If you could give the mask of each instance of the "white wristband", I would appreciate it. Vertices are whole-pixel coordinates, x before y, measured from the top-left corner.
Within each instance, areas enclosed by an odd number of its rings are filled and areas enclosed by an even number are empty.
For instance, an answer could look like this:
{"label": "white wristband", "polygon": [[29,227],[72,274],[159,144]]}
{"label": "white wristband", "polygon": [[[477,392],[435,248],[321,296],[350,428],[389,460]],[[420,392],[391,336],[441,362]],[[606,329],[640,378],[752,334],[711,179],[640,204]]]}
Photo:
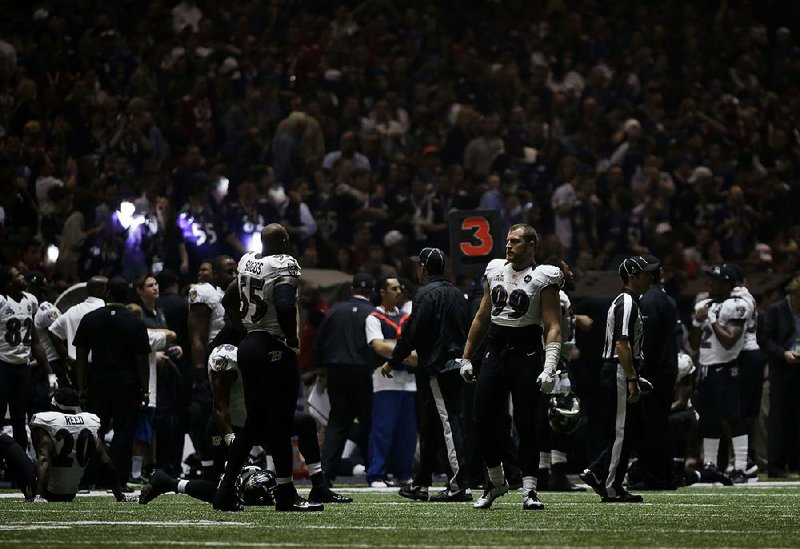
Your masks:
{"label": "white wristband", "polygon": [[556,371],[559,362],[561,351],[562,342],[553,342],[547,344],[544,349],[545,356],[544,363],[544,371],[547,371],[551,373]]}

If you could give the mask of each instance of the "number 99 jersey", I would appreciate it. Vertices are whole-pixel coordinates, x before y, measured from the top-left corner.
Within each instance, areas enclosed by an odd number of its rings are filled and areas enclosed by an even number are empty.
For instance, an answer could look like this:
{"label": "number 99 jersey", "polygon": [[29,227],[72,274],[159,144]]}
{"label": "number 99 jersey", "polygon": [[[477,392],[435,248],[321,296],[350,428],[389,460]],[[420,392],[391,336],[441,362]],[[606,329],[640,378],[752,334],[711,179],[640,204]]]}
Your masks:
{"label": "number 99 jersey", "polygon": [[263,256],[254,252],[243,255],[238,266],[238,278],[240,298],[240,314],[244,325],[248,331],[265,331],[276,337],[285,338],[277,318],[274,302],[273,292],[277,282],[288,283],[297,288],[300,272],[300,268],[295,259],[288,255],[273,255]]}
{"label": "number 99 jersey", "polygon": [[96,450],[97,436],[100,426],[100,418],[94,414],[89,413],[67,414],[56,412],[44,412],[35,414],[32,418],[30,424],[32,429],[39,428],[44,430],[52,437],[55,448],[55,452],[50,463],[50,471],[47,490],[52,494],[63,495],[77,494],[79,484],[86,466]]}
{"label": "number 99 jersey", "polygon": [[510,262],[504,259],[495,259],[488,264],[485,271],[485,276],[491,295],[491,322],[500,326],[519,327],[534,325],[543,326],[541,317],[540,296],[542,290],[549,286],[556,286],[559,290],[563,285],[564,279],[561,271],[558,267],[547,265],[531,266],[521,271],[516,271]]}

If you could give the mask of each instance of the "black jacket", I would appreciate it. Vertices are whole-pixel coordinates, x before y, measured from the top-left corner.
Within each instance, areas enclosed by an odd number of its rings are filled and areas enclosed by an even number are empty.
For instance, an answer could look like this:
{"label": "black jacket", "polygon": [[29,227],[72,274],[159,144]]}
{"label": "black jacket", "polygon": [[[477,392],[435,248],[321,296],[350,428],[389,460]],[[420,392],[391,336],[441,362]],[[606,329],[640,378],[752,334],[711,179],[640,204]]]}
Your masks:
{"label": "black jacket", "polygon": [[335,304],[325,316],[318,330],[314,351],[314,361],[316,365],[335,366],[353,366],[371,369],[375,366],[371,361],[370,349],[366,341],[366,319],[376,308],[367,300],[352,296],[349,300]]}
{"label": "black jacket", "polygon": [[640,297],[639,304],[643,322],[643,352],[644,360],[640,374],[649,379],[658,375],[672,375],[677,373],[678,367],[677,355],[679,350],[675,331],[680,329],[679,318],[675,301],[658,286],[652,286]]}
{"label": "black jacket", "polygon": [[794,314],[787,299],[783,299],[767,308],[763,315],[763,322],[757,338],[761,349],[773,363],[785,363],[784,351],[793,349],[796,337],[795,330],[795,321]]}
{"label": "black jacket", "polygon": [[419,290],[413,301],[412,312],[388,361],[394,369],[405,369],[402,362],[415,348],[418,355],[418,366],[424,373],[435,374],[454,367],[450,360],[461,357],[470,325],[469,304],[462,292],[442,276],[435,276]]}

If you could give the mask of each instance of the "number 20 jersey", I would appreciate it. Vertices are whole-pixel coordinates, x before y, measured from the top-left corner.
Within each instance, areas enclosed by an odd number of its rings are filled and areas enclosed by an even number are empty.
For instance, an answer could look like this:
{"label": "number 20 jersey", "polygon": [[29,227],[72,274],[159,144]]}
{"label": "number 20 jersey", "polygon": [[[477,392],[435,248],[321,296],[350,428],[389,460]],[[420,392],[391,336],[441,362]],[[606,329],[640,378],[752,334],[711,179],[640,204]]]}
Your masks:
{"label": "number 20 jersey", "polygon": [[500,326],[519,327],[534,325],[543,326],[541,317],[540,296],[542,289],[552,285],[560,289],[563,285],[563,274],[558,267],[547,265],[532,266],[520,271],[516,271],[510,262],[504,259],[497,259],[492,261],[486,266],[485,277],[491,293],[491,322]]}
{"label": "number 20 jersey", "polygon": [[34,415],[31,420],[31,428],[43,428],[53,439],[55,447],[55,452],[50,465],[50,471],[47,488],[50,493],[61,495],[76,494],[86,465],[96,450],[97,435],[101,425],[99,417],[90,413],[66,414],[58,412],[42,412]]}
{"label": "number 20 jersey", "polygon": [[23,298],[18,302],[6,295],[0,295],[0,361],[15,364],[27,364],[31,353],[31,334],[34,314],[38,307],[38,300],[31,293],[23,292]]}
{"label": "number 20 jersey", "polygon": [[249,331],[265,331],[276,337],[285,338],[277,318],[273,294],[276,282],[287,283],[296,288],[300,274],[300,268],[295,259],[289,255],[273,255],[263,256],[254,252],[244,254],[238,265],[238,278],[240,297],[240,312],[244,326]]}

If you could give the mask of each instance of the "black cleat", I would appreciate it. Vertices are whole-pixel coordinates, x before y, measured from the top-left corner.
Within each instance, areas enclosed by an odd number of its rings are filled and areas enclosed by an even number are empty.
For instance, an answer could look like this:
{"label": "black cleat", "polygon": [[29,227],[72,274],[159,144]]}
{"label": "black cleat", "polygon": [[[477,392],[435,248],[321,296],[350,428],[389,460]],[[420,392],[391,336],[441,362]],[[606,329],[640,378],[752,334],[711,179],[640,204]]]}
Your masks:
{"label": "black cleat", "polygon": [[416,486],[412,484],[412,485],[402,487],[398,492],[400,496],[408,499],[420,501],[426,501],[429,499],[427,486]]}
{"label": "black cleat", "polygon": [[149,482],[142,487],[139,498],[139,503],[145,505],[157,497],[163,494],[174,490],[173,484],[174,480],[166,472],[156,469],[150,478]]}
{"label": "black cleat", "polygon": [[308,499],[309,502],[318,503],[351,503],[354,499],[339,494],[326,487],[319,488],[312,488],[309,494]]}
{"label": "black cleat", "polygon": [[607,497],[606,489],[602,482],[598,479],[594,472],[589,469],[586,469],[579,474],[579,478],[591,488],[602,498]]}
{"label": "black cleat", "polygon": [[298,495],[294,500],[282,501],[276,500],[276,511],[283,512],[319,512],[324,510],[324,505],[320,503],[308,501]]}
{"label": "black cleat", "polygon": [[629,492],[622,490],[617,496],[611,497],[605,497],[600,500],[604,503],[643,503],[643,497],[639,495],[629,493]]}
{"label": "black cleat", "polygon": [[733,486],[733,481],[718,468],[714,465],[706,462],[700,470],[700,478],[701,482],[714,483],[720,483],[726,486]]}
{"label": "black cleat", "polygon": [[219,485],[215,494],[212,505],[215,510],[226,512],[236,512],[244,510],[240,498],[234,487],[230,487]]}
{"label": "black cleat", "polygon": [[523,498],[523,502],[522,506],[523,510],[543,510],[545,506],[539,499],[536,490],[530,490]]}
{"label": "black cleat", "polygon": [[465,502],[472,501],[473,499],[470,489],[461,489],[453,491],[449,488],[445,488],[445,489],[429,497],[429,501],[434,502]]}
{"label": "black cleat", "polygon": [[587,489],[581,486],[577,486],[570,482],[565,473],[564,468],[556,465],[550,469],[545,487],[540,487],[537,481],[537,487],[539,491],[562,492],[585,492]]}
{"label": "black cleat", "polygon": [[734,469],[729,476],[730,479],[733,484],[747,484],[749,480],[747,474],[743,471],[739,469]]}

